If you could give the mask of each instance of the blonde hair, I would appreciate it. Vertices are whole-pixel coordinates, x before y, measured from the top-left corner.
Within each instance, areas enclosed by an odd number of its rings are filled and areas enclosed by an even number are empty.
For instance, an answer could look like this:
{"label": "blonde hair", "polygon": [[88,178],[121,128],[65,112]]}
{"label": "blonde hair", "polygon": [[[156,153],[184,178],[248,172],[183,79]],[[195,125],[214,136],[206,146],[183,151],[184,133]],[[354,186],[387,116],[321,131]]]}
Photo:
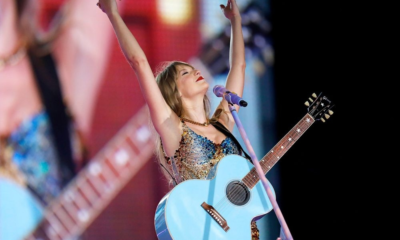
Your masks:
{"label": "blonde hair", "polygon": [[[163,97],[168,105],[178,116],[182,116],[185,110],[184,110],[176,81],[178,76],[177,66],[187,66],[193,68],[190,64],[184,62],[178,61],[170,61],[166,62],[163,62],[156,73],[156,80]],[[172,184],[173,180],[170,175],[171,170],[169,174],[167,171],[167,166],[165,158],[165,155],[160,138],[157,138],[157,144],[156,153],[159,163],[163,165],[166,169],[163,169],[162,171],[170,184]],[[206,114],[207,118],[209,118],[210,110],[210,101],[207,95],[204,95],[203,102],[204,110]]]}

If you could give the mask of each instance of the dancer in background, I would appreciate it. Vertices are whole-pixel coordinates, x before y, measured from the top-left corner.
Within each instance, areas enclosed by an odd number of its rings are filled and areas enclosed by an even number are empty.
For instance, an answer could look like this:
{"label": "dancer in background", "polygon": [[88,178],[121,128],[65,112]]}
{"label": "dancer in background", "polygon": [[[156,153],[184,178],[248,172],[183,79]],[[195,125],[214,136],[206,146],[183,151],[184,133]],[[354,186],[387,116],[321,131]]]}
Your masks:
{"label": "dancer in background", "polygon": [[[200,71],[187,63],[179,61],[172,61],[163,65],[161,71],[154,76],[145,54],[137,41],[128,28],[119,14],[116,0],[100,0],[98,5],[101,10],[106,13],[113,27],[120,46],[128,62],[135,72],[140,84],[141,89],[149,108],[152,122],[160,138],[158,155],[162,170],[172,186],[189,179],[206,179],[214,176],[213,167],[225,156],[231,154],[245,155],[249,158],[231,132],[235,123],[233,117],[230,112],[226,101],[222,101],[213,115],[209,114],[209,101],[206,95],[210,85],[203,77]],[[245,75],[245,54],[240,12],[235,0],[228,0],[226,5],[220,5],[224,15],[231,22],[230,63],[230,70],[226,80],[226,88],[241,96],[243,92]],[[254,220],[251,225],[253,239],[259,239],[259,233]],[[177,167],[176,173],[171,166],[174,161]]]}

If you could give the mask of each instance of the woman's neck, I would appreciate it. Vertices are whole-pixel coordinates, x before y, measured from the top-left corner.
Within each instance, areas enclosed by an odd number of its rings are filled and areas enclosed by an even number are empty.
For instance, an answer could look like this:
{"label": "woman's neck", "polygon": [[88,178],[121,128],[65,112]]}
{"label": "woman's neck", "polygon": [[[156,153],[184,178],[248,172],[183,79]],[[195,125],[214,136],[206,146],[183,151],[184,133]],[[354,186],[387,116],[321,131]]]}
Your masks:
{"label": "woman's neck", "polygon": [[181,117],[184,117],[197,122],[206,122],[208,118],[204,109],[203,99],[195,101],[187,101],[183,100],[182,104],[184,109],[183,113]]}

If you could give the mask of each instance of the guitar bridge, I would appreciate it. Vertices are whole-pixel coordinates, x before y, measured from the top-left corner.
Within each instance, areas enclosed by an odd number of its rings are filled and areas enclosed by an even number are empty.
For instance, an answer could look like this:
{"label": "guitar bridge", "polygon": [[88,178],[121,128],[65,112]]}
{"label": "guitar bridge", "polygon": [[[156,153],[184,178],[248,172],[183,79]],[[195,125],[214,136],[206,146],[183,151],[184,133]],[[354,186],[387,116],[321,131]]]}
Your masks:
{"label": "guitar bridge", "polygon": [[227,232],[230,228],[228,225],[226,220],[219,214],[217,210],[215,210],[212,206],[207,204],[208,203],[203,202],[201,205],[206,212],[222,227],[225,232]]}

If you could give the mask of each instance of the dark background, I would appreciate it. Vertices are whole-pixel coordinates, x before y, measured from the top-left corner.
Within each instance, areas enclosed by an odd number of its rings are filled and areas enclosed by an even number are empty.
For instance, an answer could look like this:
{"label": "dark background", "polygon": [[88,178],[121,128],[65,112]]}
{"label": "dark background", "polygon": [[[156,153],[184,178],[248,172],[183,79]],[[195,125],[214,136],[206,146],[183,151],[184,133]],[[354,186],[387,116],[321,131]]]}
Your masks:
{"label": "dark background", "polygon": [[[377,63],[383,60],[372,55],[377,51],[377,42],[371,41],[373,34],[374,16],[362,17],[362,11],[354,3],[331,1],[284,1],[272,0],[271,7],[275,56],[274,74],[276,94],[276,114],[277,138],[281,139],[307,112],[304,102],[314,93],[322,93],[334,103],[334,114],[326,123],[316,122],[278,163],[281,189],[278,202],[292,235],[295,240],[312,239],[384,239],[387,234],[391,240],[394,235],[389,226],[390,219],[377,217],[377,213],[392,213],[386,204],[379,206],[377,200],[386,197],[379,183],[382,164],[376,157],[377,143],[384,140],[377,136],[382,126],[380,117],[374,114],[373,101],[379,101],[381,93],[378,88],[387,80],[373,76]],[[362,35],[368,24],[372,31],[370,35]]]}

